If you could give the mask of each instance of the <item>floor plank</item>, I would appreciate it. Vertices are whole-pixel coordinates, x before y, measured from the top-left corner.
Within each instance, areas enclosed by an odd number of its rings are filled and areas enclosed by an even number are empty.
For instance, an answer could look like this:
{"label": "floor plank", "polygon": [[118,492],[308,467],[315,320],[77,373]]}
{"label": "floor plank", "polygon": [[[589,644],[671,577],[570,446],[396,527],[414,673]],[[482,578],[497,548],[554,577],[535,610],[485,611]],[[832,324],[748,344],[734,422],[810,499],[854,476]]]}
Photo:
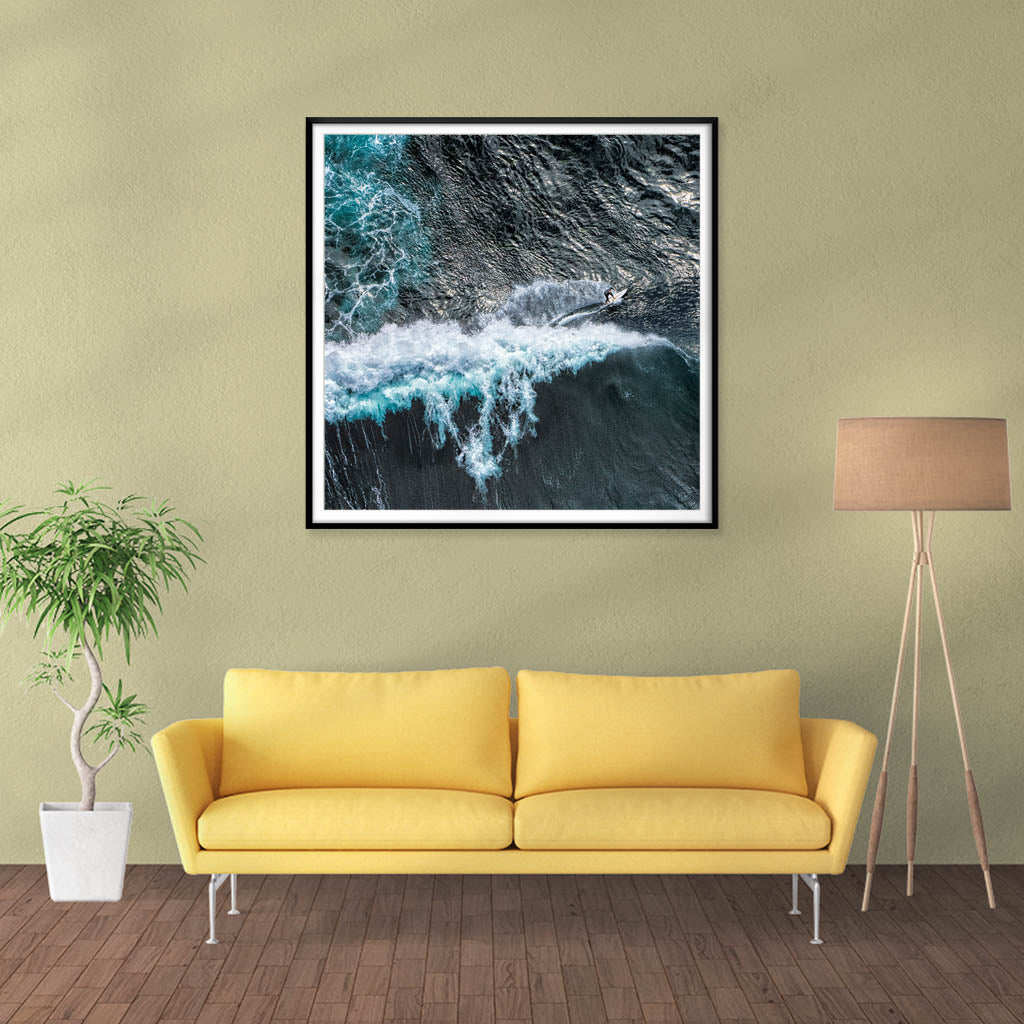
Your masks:
{"label": "floor plank", "polygon": [[76,1022],[80,1024],[407,1024],[416,1020],[436,1024],[616,1024],[633,1021],[780,1024],[823,1021],[1024,1024],[1024,866],[994,869],[999,909],[986,910],[978,869],[966,866],[917,867],[915,899],[902,896],[903,868],[878,868],[870,913],[859,912],[862,868],[823,881],[822,946],[809,945],[810,914],[788,916],[789,879],[769,876],[253,876],[240,878],[241,916],[218,915],[219,946],[206,946],[205,882],[167,866],[131,866],[123,900],[116,904],[54,904],[49,901],[42,867],[0,865],[0,1022]]}

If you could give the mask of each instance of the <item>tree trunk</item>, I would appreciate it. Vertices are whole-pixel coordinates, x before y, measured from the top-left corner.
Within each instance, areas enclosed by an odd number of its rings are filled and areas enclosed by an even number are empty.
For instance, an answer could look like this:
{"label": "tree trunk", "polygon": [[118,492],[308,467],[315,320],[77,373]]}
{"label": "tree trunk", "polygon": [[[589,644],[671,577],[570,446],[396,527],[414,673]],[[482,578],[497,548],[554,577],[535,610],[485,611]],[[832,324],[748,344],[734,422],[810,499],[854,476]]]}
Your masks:
{"label": "tree trunk", "polygon": [[70,740],[70,753],[81,780],[82,794],[79,809],[89,811],[94,810],[95,796],[95,777],[98,769],[87,762],[82,752],[81,745],[84,728],[89,716],[101,697],[103,684],[101,670],[94,653],[88,643],[82,638],[83,653],[89,669],[91,684],[90,693],[84,704],[75,711]]}

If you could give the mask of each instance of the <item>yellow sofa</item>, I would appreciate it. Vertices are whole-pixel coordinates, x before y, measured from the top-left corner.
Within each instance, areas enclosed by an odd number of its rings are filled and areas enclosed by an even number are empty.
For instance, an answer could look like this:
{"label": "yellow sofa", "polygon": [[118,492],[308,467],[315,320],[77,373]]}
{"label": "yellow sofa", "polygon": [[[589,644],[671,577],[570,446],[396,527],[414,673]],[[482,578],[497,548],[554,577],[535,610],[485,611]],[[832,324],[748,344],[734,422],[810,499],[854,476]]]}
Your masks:
{"label": "yellow sofa", "polygon": [[179,721],[153,736],[152,745],[184,870],[210,875],[210,940],[215,941],[215,891],[229,877],[235,913],[237,874],[294,873],[774,873],[793,875],[793,913],[801,876],[814,893],[814,940],[819,941],[820,876],[844,871],[872,763],[877,738],[851,721],[799,718],[799,679],[794,671],[711,677],[599,677],[522,671],[518,677],[519,718],[508,718],[511,681],[503,669],[466,669],[441,672],[346,674],[231,670],[225,679],[224,718]]}

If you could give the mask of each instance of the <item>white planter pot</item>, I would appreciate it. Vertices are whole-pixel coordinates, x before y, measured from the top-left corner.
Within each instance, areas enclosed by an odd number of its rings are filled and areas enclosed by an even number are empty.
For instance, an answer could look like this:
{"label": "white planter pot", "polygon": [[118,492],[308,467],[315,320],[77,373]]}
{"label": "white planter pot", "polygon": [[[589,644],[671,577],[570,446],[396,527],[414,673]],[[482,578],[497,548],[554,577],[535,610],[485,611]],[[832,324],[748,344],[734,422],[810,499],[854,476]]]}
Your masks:
{"label": "white planter pot", "polygon": [[93,811],[81,811],[75,803],[44,803],[40,803],[40,818],[50,896],[53,901],[119,901],[122,895],[133,806],[129,803],[97,802]]}

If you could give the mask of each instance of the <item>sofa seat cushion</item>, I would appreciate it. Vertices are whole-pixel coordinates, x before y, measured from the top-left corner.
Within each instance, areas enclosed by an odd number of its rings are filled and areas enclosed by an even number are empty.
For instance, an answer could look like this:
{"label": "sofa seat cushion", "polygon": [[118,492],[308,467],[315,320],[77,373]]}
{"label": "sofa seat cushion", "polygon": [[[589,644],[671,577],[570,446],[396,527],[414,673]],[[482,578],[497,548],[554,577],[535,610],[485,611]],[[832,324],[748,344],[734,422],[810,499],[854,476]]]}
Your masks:
{"label": "sofa seat cushion", "polygon": [[228,796],[210,803],[197,822],[200,847],[210,850],[498,850],[512,843],[512,803],[508,799],[489,794],[457,790],[385,788],[308,788],[252,792]]}
{"label": "sofa seat cushion", "polygon": [[521,849],[638,850],[814,850],[826,847],[831,837],[831,821],[824,809],[812,800],[787,793],[761,790],[693,788],[605,788],[554,792],[522,798],[515,804],[515,845]]}

